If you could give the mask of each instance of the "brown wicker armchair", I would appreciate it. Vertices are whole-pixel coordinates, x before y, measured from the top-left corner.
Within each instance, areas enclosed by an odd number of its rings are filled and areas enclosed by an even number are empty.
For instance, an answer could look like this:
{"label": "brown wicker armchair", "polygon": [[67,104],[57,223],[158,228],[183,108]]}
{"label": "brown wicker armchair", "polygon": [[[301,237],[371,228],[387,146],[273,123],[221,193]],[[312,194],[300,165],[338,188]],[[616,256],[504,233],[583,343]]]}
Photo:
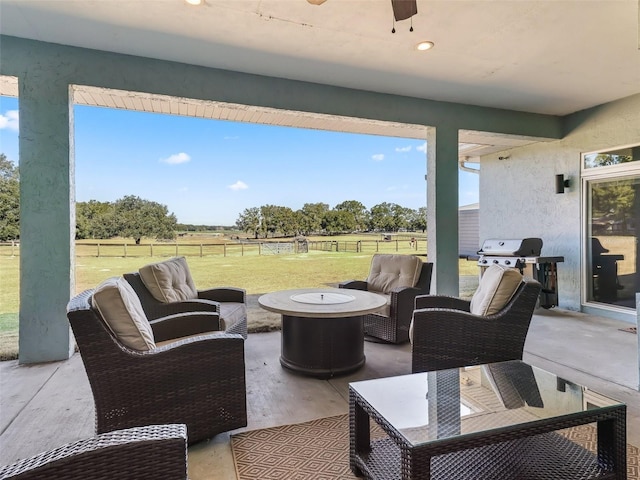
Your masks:
{"label": "brown wicker armchair", "polygon": [[189,444],[247,425],[244,344],[242,335],[216,332],[203,334],[217,324],[217,314],[208,312],[184,313],[149,322],[156,342],[191,335],[162,346],[155,346],[145,351],[134,349],[119,340],[105,321],[105,316],[92,306],[93,290],[88,290],[73,298],[68,305],[67,314],[77,342],[94,397],[97,433],[138,426],[168,423],[183,423],[187,425]]}
{"label": "brown wicker armchair", "polygon": [[375,254],[372,258],[371,268],[367,279],[363,281],[355,280],[344,281],[339,284],[339,288],[347,288],[372,291],[388,297],[387,308],[384,312],[364,315],[364,329],[367,340],[377,340],[397,344],[410,340],[408,333],[414,307],[414,298],[418,295],[429,293],[430,289],[433,263],[424,263],[419,257],[411,255],[381,254]]}
{"label": "brown wicker armchair", "polygon": [[186,448],[187,432],[184,424],[168,424],[166,425],[153,425],[116,431],[102,434],[93,438],[80,440],[5,466],[0,466],[0,480],[87,480],[178,480],[187,478],[187,453]]}
{"label": "brown wicker armchair", "polygon": [[525,341],[541,287],[538,282],[530,280],[521,283],[509,301],[496,313],[486,316],[481,316],[470,313],[471,302],[455,297],[431,295],[416,297],[411,331],[412,349],[412,372],[414,373],[511,360],[521,360]]}
{"label": "brown wicker armchair", "polygon": [[[223,287],[204,290],[195,290],[185,258],[183,257],[176,257],[163,262],[147,265],[141,268],[139,272],[126,273],[123,276],[136,292],[140,300],[147,317],[151,320],[179,313],[194,311],[206,311],[215,312],[220,315],[222,329],[227,333],[235,333],[247,338],[246,293],[244,289],[232,287]],[[159,288],[156,284],[153,292],[145,285],[144,278],[158,278],[154,275],[141,276],[145,271],[149,271],[157,267],[161,269],[167,265],[171,266],[166,271],[180,278],[187,278],[192,285],[191,295],[184,293],[179,300],[176,298],[164,299],[165,301],[158,300],[155,295],[159,295]],[[168,284],[176,284],[175,280],[170,280]]]}

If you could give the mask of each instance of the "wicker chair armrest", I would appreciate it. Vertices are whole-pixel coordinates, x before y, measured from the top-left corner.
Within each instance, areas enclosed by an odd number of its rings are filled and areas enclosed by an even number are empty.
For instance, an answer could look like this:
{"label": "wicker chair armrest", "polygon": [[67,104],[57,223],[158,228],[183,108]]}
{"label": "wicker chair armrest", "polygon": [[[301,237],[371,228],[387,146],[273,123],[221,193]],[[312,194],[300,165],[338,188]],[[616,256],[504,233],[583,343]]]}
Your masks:
{"label": "wicker chair armrest", "polygon": [[149,321],[150,325],[153,331],[155,342],[170,340],[176,338],[216,331],[220,331],[220,318],[218,313],[212,312],[187,312],[176,314]]}
{"label": "wicker chair armrest", "polygon": [[186,426],[182,424],[167,424],[131,428],[101,434],[95,437],[74,442],[0,468],[0,479],[32,480],[41,479],[62,479],[69,480],[82,479],[109,480],[113,479],[130,480],[136,479],[143,480],[159,479],[164,480],[187,479],[187,435]]}
{"label": "wicker chair armrest", "polygon": [[466,300],[452,296],[438,295],[420,295],[415,297],[415,309],[436,308],[452,309],[466,312],[470,312],[470,302]]}
{"label": "wicker chair armrest", "polygon": [[413,373],[518,359],[522,359],[524,345],[530,322],[530,316],[517,321],[503,312],[492,316],[482,317],[458,310],[433,308],[414,310],[413,318],[412,369]]}
{"label": "wicker chair armrest", "polygon": [[[150,357],[174,356],[178,358],[198,352],[207,352],[207,355],[213,358],[222,356],[221,350],[228,350],[227,355],[239,354],[240,352],[244,358],[244,338],[238,334],[229,334],[221,332],[210,332],[202,335],[185,338],[178,340],[146,352],[140,352],[145,356]],[[170,360],[158,358],[152,361],[164,362]]]}
{"label": "wicker chair armrest", "polygon": [[358,280],[349,280],[341,282],[338,285],[339,288],[353,289],[362,290],[367,290],[368,285],[366,281]]}
{"label": "wicker chair armrest", "polygon": [[158,309],[162,311],[162,316],[154,318],[160,318],[172,315],[188,312],[209,312],[220,313],[220,308],[219,303],[214,301],[202,299],[191,299],[177,302],[165,303],[158,303]]}
{"label": "wicker chair armrest", "polygon": [[209,300],[217,302],[229,302],[246,303],[246,290],[234,287],[222,287],[218,288],[214,288],[205,290],[198,290],[198,297],[200,299]]}

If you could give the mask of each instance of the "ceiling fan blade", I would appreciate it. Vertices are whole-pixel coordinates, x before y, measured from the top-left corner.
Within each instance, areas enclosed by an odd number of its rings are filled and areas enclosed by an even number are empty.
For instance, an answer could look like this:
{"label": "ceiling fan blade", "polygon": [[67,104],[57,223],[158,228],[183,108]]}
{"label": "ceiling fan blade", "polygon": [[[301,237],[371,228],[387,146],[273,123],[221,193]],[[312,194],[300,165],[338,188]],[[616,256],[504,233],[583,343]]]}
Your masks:
{"label": "ceiling fan blade", "polygon": [[417,4],[416,0],[391,0],[394,16],[396,21],[404,20],[409,18],[417,14]]}

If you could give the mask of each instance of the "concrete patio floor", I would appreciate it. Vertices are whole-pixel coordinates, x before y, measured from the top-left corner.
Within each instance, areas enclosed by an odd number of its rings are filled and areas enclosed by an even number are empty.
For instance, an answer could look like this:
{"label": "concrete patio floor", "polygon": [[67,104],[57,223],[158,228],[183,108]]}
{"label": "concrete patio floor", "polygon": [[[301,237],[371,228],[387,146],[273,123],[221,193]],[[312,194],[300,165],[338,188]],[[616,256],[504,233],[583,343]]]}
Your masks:
{"label": "concrete patio floor", "polygon": [[[619,330],[631,325],[605,318],[554,309],[536,311],[525,346],[525,361],[550,371],[570,381],[579,383],[627,404],[628,442],[640,446],[640,394],[638,390],[638,335]],[[76,354],[66,361],[20,367],[16,361],[0,362],[0,464],[5,464],[78,439],[92,436],[94,432],[93,400],[80,356]],[[317,418],[348,413],[348,383],[358,380],[410,373],[410,345],[397,346],[365,343],[366,365],[354,374],[328,380],[319,380],[298,376],[283,370],[279,365],[280,332],[250,334],[245,346],[246,358],[248,424],[244,430],[301,422]],[[189,448],[189,479],[236,479],[230,447],[230,434],[223,434]]]}

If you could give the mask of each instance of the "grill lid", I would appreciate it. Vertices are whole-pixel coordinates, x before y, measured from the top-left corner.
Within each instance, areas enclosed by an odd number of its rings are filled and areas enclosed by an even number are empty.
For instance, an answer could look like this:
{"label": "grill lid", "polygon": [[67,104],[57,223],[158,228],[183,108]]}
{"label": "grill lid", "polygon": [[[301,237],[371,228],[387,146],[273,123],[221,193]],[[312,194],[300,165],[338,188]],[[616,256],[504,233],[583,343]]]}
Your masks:
{"label": "grill lid", "polygon": [[541,238],[525,238],[523,239],[488,239],[484,241],[481,248],[478,252],[479,255],[494,256],[540,256],[543,243]]}

